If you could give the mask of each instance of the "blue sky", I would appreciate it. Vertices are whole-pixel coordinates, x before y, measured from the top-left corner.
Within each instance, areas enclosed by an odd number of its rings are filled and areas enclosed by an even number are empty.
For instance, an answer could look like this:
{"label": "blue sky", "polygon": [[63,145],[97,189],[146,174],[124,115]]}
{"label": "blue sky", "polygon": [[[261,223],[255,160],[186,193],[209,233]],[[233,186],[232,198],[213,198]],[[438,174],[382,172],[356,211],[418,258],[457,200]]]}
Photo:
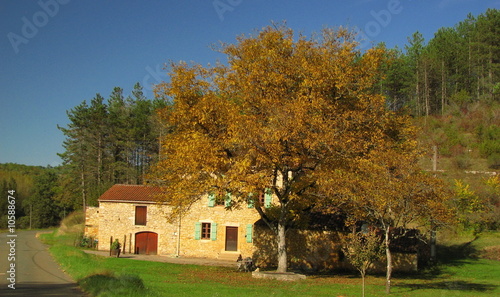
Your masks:
{"label": "blue sky", "polygon": [[17,0],[0,0],[0,163],[11,162],[30,165],[55,166],[62,162],[56,154],[63,152],[62,144],[64,137],[56,125],[66,126],[68,122],[66,112],[85,100],[89,101],[98,93],[107,98],[115,86],[122,87],[128,95],[136,82],[143,84],[148,98],[152,98],[152,85],[167,79],[163,66],[165,62],[192,61],[203,64],[224,61],[224,57],[209,48],[220,41],[232,43],[237,35],[250,33],[267,25],[285,20],[291,28],[306,35],[319,31],[326,26],[331,27],[345,25],[363,30],[367,38],[374,42],[385,42],[389,47],[404,46],[408,36],[419,30],[428,41],[440,27],[450,27],[465,19],[469,12],[475,15],[485,12],[487,8],[500,8],[500,0],[311,0],[307,1],[223,0],[152,0],[148,1],[114,0],[41,0],[37,1]]}

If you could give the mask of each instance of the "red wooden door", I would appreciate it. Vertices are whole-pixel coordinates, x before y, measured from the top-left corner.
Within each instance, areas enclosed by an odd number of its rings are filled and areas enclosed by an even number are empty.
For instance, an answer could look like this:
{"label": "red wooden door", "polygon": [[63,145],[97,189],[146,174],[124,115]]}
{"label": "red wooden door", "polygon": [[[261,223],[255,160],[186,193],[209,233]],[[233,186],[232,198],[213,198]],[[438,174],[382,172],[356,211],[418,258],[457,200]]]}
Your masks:
{"label": "red wooden door", "polygon": [[237,251],[238,241],[238,227],[226,227],[226,246],[225,250],[228,251]]}
{"label": "red wooden door", "polygon": [[140,232],[135,234],[135,253],[138,254],[157,255],[158,234],[153,232]]}

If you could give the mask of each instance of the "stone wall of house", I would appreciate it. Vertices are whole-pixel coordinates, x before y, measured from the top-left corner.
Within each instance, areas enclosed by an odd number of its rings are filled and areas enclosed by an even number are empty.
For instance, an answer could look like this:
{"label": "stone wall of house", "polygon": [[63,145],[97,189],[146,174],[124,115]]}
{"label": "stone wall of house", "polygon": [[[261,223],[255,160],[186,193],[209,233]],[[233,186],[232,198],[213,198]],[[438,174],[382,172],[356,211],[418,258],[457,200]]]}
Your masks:
{"label": "stone wall of house", "polygon": [[99,208],[97,207],[86,207],[85,216],[85,225],[84,232],[87,237],[90,237],[95,238],[98,236],[99,222]]}
{"label": "stone wall of house", "polygon": [[[200,201],[193,205],[189,212],[183,215],[181,222],[181,240],[180,255],[185,256],[215,258],[235,260],[241,254],[243,258],[252,256],[255,251],[253,241],[255,240],[254,223],[261,218],[254,207],[250,207],[244,203],[240,205],[237,209],[228,210],[222,205],[210,207],[207,194]],[[216,224],[216,230],[215,239],[195,239],[195,233],[196,223],[205,223]],[[237,251],[226,251],[226,227],[238,227]],[[252,238],[251,243],[246,240],[251,236]]]}
{"label": "stone wall of house", "polygon": [[[158,233],[158,255],[176,255],[190,257],[219,258],[235,260],[240,254],[243,258],[251,256],[259,267],[271,267],[277,265],[277,252],[275,235],[265,226],[256,223],[261,218],[254,207],[249,207],[244,203],[233,209],[226,209],[225,205],[210,206],[207,194],[196,203],[192,206],[188,213],[183,214],[180,220],[169,222],[167,218],[171,211],[170,207],[153,203],[117,202],[100,201],[100,208],[87,208],[85,232],[87,236],[97,236],[99,241],[98,250],[109,250],[110,244],[110,238],[117,239],[124,245],[126,253],[134,252],[136,233],[146,231]],[[290,268],[312,271],[347,269],[353,269],[341,252],[341,233],[334,231],[300,230],[290,230],[287,234],[287,245]],[[394,253],[395,270],[413,271],[417,269],[417,254],[398,254]],[[226,251],[226,227],[238,227],[238,233],[237,251]],[[195,239],[195,230],[201,223],[209,223],[216,228],[209,239]],[[147,206],[147,222],[145,226],[135,224],[135,206]],[[383,269],[385,264],[383,260],[375,265],[374,269]]]}
{"label": "stone wall of house", "polygon": [[[393,267],[394,271],[399,272],[414,272],[418,271],[418,253],[408,253],[392,252]],[[369,268],[369,272],[385,273],[387,265],[386,258],[385,254],[381,259],[373,263]]]}
{"label": "stone wall of house", "polygon": [[[289,230],[287,233],[287,254],[290,268],[306,271],[320,271],[327,270],[344,269],[345,265],[342,254],[340,252],[341,248],[339,234],[338,232],[330,231],[302,230]],[[256,235],[257,237],[255,241],[256,249],[254,256],[254,260],[257,266],[262,267],[273,267],[277,265],[277,246],[276,237],[267,226],[260,225],[256,229]]]}
{"label": "stone wall of house", "polygon": [[[98,218],[99,225],[98,238],[99,242],[98,247],[99,250],[109,250],[110,246],[110,238],[118,239],[122,245],[125,244],[124,249],[126,253],[133,253],[135,245],[135,237],[136,233],[146,231],[158,233],[158,249],[157,251],[159,255],[175,255],[177,244],[177,226],[167,221],[167,214],[171,211],[168,206],[151,203],[129,203],[105,202],[101,201],[99,209]],[[141,225],[135,225],[135,206],[147,206],[147,221],[145,226]]]}
{"label": "stone wall of house", "polygon": [[[355,270],[341,250],[342,248],[341,232],[337,231],[305,230],[292,230],[287,231],[287,254],[290,268],[307,271]],[[260,225],[256,228],[255,251],[253,258],[257,266],[269,268],[277,266],[277,249],[276,236],[265,226]],[[394,271],[403,272],[408,272],[417,271],[418,265],[418,258],[417,253],[393,253],[393,263]],[[385,256],[371,266],[369,270],[381,273],[386,270]]]}

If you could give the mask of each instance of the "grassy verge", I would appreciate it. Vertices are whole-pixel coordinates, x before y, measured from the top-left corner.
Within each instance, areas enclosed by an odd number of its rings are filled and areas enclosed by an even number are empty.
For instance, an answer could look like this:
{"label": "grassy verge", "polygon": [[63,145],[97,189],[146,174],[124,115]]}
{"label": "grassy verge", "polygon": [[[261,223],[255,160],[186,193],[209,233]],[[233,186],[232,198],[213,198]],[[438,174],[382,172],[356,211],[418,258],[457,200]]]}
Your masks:
{"label": "grassy verge", "polygon": [[[278,281],[253,279],[249,273],[242,273],[230,268],[198,266],[142,261],[110,257],[100,257],[87,254],[72,245],[74,239],[67,235],[56,237],[53,233],[44,236],[47,243],[52,244],[51,251],[55,258],[72,277],[76,279],[82,288],[94,296],[246,296],[360,296],[360,278],[356,275],[323,275],[309,276],[307,280],[291,283],[286,283]],[[500,296],[500,262],[495,260],[481,259],[477,251],[491,246],[500,245],[500,236],[498,232],[485,235],[470,242],[468,238],[440,248],[442,261],[435,269],[414,275],[397,275],[393,281],[393,296]],[[368,276],[366,296],[387,296],[384,292],[384,276]]]}
{"label": "grassy verge", "polygon": [[[41,239],[46,243],[51,245],[50,250],[56,261],[62,266],[65,271],[75,279],[83,290],[93,296],[150,296],[141,279],[138,275],[127,273],[118,273],[109,266],[109,259],[88,254],[73,246],[74,239],[74,235],[68,235],[56,236],[54,232],[47,234],[42,234]],[[121,263],[125,266],[127,263]]]}

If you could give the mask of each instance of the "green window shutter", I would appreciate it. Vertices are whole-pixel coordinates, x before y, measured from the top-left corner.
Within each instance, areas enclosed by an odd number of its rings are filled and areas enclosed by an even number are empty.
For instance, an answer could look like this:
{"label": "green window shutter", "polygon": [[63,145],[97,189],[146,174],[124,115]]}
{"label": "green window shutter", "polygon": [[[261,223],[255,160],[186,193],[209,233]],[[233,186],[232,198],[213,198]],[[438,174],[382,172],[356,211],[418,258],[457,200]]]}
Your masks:
{"label": "green window shutter", "polygon": [[264,204],[265,208],[269,208],[271,206],[272,198],[272,193],[271,189],[267,188],[266,187],[265,193]]}
{"label": "green window shutter", "polygon": [[251,192],[248,196],[247,203],[247,207],[250,208],[254,208],[255,200],[253,192],[252,194]]}
{"label": "green window shutter", "polygon": [[211,223],[211,240],[214,240],[214,242],[217,238],[217,223]]}
{"label": "green window shutter", "polygon": [[215,205],[215,194],[213,193],[209,193],[208,198],[208,206],[210,207],[214,207]]}
{"label": "green window shutter", "polygon": [[225,207],[230,207],[231,205],[232,200],[231,197],[231,193],[227,193],[225,197],[225,203],[224,201]]}
{"label": "green window shutter", "polygon": [[252,243],[253,241],[253,225],[251,224],[247,224],[246,229],[246,242],[248,243]]}
{"label": "green window shutter", "polygon": [[202,225],[201,222],[195,222],[195,232],[194,239],[196,240],[200,240],[201,238],[201,229]]}

